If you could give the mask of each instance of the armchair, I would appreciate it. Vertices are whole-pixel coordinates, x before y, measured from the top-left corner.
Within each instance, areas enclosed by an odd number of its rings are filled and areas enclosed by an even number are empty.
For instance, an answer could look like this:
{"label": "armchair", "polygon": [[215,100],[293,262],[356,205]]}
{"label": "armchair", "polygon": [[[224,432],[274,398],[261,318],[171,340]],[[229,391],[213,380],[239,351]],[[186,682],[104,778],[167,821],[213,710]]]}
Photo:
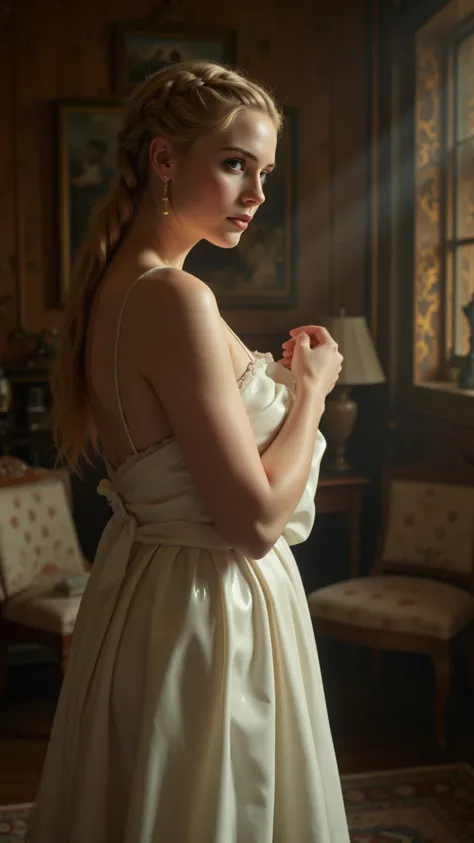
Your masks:
{"label": "armchair", "polygon": [[451,683],[453,648],[474,632],[474,470],[466,466],[455,476],[451,467],[443,473],[422,465],[386,469],[383,486],[382,527],[378,552],[369,576],[343,581],[314,591],[307,597],[316,635],[326,635],[358,647],[367,646],[377,653],[384,650],[424,653],[432,660],[435,678],[434,722],[438,744],[445,747],[445,710]]}

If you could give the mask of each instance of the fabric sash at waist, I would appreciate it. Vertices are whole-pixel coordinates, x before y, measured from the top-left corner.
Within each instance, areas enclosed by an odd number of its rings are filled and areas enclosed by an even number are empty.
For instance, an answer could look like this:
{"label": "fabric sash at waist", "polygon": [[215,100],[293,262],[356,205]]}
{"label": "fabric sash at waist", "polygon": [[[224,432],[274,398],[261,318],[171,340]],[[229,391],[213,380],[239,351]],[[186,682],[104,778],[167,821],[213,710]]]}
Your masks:
{"label": "fabric sash at waist", "polygon": [[98,549],[97,560],[102,569],[99,579],[99,590],[105,590],[118,585],[124,577],[133,545],[137,543],[154,546],[162,545],[217,550],[228,550],[233,547],[222,538],[210,524],[187,521],[174,521],[139,524],[136,519],[127,509],[122,498],[110,480],[102,480],[97,491],[107,498],[112,508],[114,515],[105,530]]}

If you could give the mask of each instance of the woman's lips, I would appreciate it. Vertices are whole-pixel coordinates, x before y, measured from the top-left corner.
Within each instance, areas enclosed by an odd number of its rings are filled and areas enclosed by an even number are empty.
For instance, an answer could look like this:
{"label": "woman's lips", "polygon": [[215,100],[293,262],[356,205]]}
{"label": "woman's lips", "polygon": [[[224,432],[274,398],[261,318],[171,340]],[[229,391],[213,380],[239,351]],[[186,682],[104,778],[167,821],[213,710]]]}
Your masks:
{"label": "woman's lips", "polygon": [[251,218],[228,217],[229,221],[233,223],[235,226],[241,230],[245,230],[247,228]]}

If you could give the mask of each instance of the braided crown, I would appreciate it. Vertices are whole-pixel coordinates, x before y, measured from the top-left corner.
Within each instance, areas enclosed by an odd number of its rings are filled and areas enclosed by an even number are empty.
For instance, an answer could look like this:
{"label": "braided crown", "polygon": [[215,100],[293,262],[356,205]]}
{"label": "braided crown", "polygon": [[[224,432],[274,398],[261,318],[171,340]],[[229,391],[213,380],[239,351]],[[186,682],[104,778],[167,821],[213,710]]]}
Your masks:
{"label": "braided crown", "polygon": [[225,124],[240,108],[251,108],[268,113],[278,130],[281,124],[281,116],[270,94],[261,86],[249,80],[241,73],[212,62],[193,60],[166,67],[151,76],[135,89],[128,101],[122,127],[118,136],[119,168],[136,163],[142,147],[158,134],[166,136],[179,148],[184,149],[190,146],[202,132]]}

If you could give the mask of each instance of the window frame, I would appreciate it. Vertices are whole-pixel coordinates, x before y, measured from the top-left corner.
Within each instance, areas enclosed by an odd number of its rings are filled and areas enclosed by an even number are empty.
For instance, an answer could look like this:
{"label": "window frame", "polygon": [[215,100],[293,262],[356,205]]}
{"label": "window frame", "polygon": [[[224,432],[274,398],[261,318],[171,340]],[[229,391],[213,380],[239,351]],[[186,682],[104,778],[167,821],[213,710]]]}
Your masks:
{"label": "window frame", "polygon": [[[378,289],[378,332],[382,362],[387,373],[389,386],[389,415],[394,418],[404,414],[430,418],[443,424],[447,422],[474,427],[474,393],[459,389],[452,381],[417,381],[415,370],[415,341],[416,337],[415,304],[416,264],[415,236],[416,186],[416,78],[417,35],[433,17],[451,6],[450,0],[421,0],[414,6],[411,0],[373,0],[379,11],[378,46],[378,74],[375,104],[370,109],[377,114],[377,143],[372,152],[375,176],[372,188],[378,220],[378,237],[375,268],[370,284]],[[440,330],[439,342],[444,342],[444,336]],[[406,193],[413,198],[406,202]]]}
{"label": "window frame", "polygon": [[[455,315],[462,305],[457,290],[458,255],[461,249],[466,246],[474,246],[474,234],[469,237],[457,237],[458,219],[458,149],[467,141],[474,145],[474,135],[458,140],[459,110],[458,83],[459,85],[457,55],[463,42],[474,35],[474,13],[448,33],[443,59],[443,70],[441,84],[441,191],[440,195],[441,283],[441,318],[443,329],[443,358],[445,367],[451,362],[456,366],[461,365],[462,355],[454,353],[448,360],[448,336],[452,336],[453,350],[455,346]],[[448,263],[452,260],[452,279],[450,283]],[[450,315],[452,325],[447,324]]]}

